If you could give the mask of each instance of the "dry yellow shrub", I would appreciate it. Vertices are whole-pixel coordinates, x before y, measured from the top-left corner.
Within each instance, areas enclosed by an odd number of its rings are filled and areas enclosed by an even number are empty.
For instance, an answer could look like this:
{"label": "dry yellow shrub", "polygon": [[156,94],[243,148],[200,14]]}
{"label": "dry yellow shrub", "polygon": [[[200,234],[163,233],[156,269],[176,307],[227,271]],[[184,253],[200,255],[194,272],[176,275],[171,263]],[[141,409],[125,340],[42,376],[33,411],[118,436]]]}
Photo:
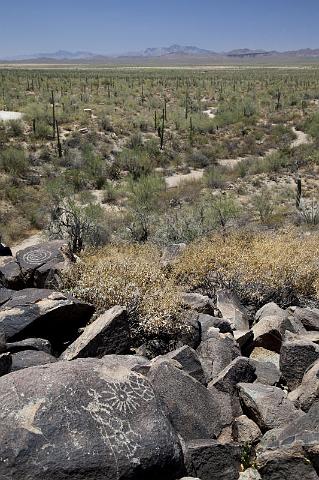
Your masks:
{"label": "dry yellow shrub", "polygon": [[236,289],[246,300],[259,303],[265,299],[279,301],[283,291],[290,291],[299,296],[312,296],[319,293],[319,237],[317,233],[309,234],[299,233],[292,229],[280,232],[263,232],[256,234],[249,234],[245,233],[233,234],[225,238],[219,235],[193,243],[185,250],[174,268],[173,274],[177,282],[188,288],[193,288],[210,283],[229,285]]}
{"label": "dry yellow shrub", "polygon": [[143,334],[148,335],[168,334],[173,335],[181,329],[181,324],[177,317],[180,310],[180,288],[174,284],[173,280],[167,277],[161,268],[160,261],[160,252],[156,247],[148,245],[110,245],[88,253],[82,256],[82,262],[76,264],[67,275],[65,279],[65,287],[73,293],[76,297],[94,304],[99,311],[103,311],[115,305],[126,305],[132,318],[136,318]]}

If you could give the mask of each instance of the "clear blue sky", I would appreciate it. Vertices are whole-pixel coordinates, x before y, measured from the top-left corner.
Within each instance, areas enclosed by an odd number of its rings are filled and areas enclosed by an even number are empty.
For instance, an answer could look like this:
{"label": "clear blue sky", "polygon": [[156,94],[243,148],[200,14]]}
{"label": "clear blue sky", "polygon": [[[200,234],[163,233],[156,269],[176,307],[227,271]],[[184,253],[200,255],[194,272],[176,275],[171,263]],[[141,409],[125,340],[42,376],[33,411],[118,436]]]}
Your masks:
{"label": "clear blue sky", "polygon": [[100,53],[114,53],[139,50],[154,46],[167,46],[174,43],[193,45],[218,51],[247,47],[284,50],[308,47],[319,47],[319,0],[76,0],[0,0],[0,57],[35,52],[50,52],[62,49],[74,51],[85,50]]}

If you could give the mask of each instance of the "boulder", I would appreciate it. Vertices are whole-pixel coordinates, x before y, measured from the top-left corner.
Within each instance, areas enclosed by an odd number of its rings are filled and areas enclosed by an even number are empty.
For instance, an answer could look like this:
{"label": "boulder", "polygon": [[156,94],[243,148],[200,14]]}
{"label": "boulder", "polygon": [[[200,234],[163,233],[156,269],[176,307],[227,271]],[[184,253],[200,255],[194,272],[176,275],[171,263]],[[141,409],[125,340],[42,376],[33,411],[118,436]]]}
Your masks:
{"label": "boulder", "polygon": [[12,361],[12,357],[10,353],[2,353],[4,354],[0,354],[0,377],[1,377],[9,373],[11,369]]}
{"label": "boulder", "polygon": [[294,317],[295,318],[302,323],[306,330],[317,331],[319,331],[319,309],[315,308],[309,308],[291,307],[293,308],[289,308],[289,310]]}
{"label": "boulder", "polygon": [[25,350],[12,354],[12,363],[11,372],[16,371],[35,366],[48,364],[49,363],[53,363],[57,361],[57,359],[51,355],[42,351],[30,350]]}
{"label": "boulder", "polygon": [[254,365],[256,377],[256,382],[266,385],[276,386],[280,381],[281,375],[280,371],[274,363],[255,360],[250,358],[250,362],[253,367]]}
{"label": "boulder", "polygon": [[283,337],[286,331],[299,334],[305,333],[306,331],[302,324],[297,320],[292,317],[285,316],[281,315],[262,315],[257,324],[254,325],[252,329],[254,334],[254,345],[257,347],[262,347],[279,353],[282,343]]}
{"label": "boulder", "polygon": [[11,297],[14,292],[14,290],[12,290],[2,287],[0,287],[0,306],[7,302]]}
{"label": "boulder", "polygon": [[213,387],[220,391],[233,395],[236,391],[236,385],[241,382],[246,383],[251,383],[255,381],[256,377],[255,371],[255,367],[251,363],[249,359],[245,357],[237,357],[226,367],[209,383],[208,388]]}
{"label": "boulder", "polygon": [[155,358],[152,362],[157,362],[159,358],[170,360],[176,360],[180,365],[183,371],[194,378],[201,383],[205,384],[205,377],[203,369],[201,363],[197,354],[195,350],[190,347],[186,345],[176,350],[170,352],[164,356]]}
{"label": "boulder", "polygon": [[251,359],[256,360],[262,362],[269,362],[273,363],[279,370],[280,357],[279,353],[274,352],[270,350],[268,350],[262,347],[255,347],[252,352],[250,356]]}
{"label": "boulder", "polygon": [[241,460],[241,449],[239,445],[233,443],[223,444],[213,440],[203,439],[199,440],[193,440],[186,443],[185,464],[188,475],[197,475],[203,480],[237,480],[239,476]]}
{"label": "boulder", "polygon": [[285,446],[289,448],[296,445],[302,446],[306,453],[311,448],[314,460],[319,462],[319,454],[315,459],[314,456],[314,451],[313,447],[319,447],[319,402],[314,402],[307,413],[298,416],[283,428],[274,431],[273,434],[268,436],[261,445],[261,452],[271,449],[279,449],[285,447]]}
{"label": "boulder", "polygon": [[201,361],[207,382],[210,382],[215,377],[237,357],[241,356],[241,353],[238,345],[230,334],[221,334],[216,332],[212,335],[207,340],[203,341],[197,349],[197,353]]}
{"label": "boulder", "polygon": [[108,368],[116,369],[116,368],[120,369],[124,367],[129,370],[145,375],[149,372],[150,366],[149,360],[145,357],[137,355],[118,355],[111,354],[104,356],[101,360],[105,363]]}
{"label": "boulder", "polygon": [[287,314],[287,312],[276,304],[277,303],[271,302],[266,304],[257,311],[255,315],[255,323],[256,323],[264,317],[273,316],[277,317],[286,318]]}
{"label": "boulder", "polygon": [[0,243],[0,257],[5,257],[12,256],[12,252],[10,248],[2,243]]}
{"label": "boulder", "polygon": [[245,415],[241,415],[234,420],[233,427],[233,437],[236,442],[243,444],[253,445],[256,444],[261,437],[262,433],[260,429],[256,423]]}
{"label": "boulder", "polygon": [[182,293],[182,302],[185,307],[189,309],[194,310],[197,312],[214,316],[215,311],[214,304],[213,300],[207,296],[202,295],[197,293]]}
{"label": "boulder", "polygon": [[319,346],[312,342],[304,340],[294,336],[286,335],[280,351],[280,369],[284,379],[291,391],[298,387],[301,383],[304,375],[309,366],[313,364],[319,357]]}
{"label": "boulder", "polygon": [[61,360],[72,360],[76,358],[95,357],[101,358],[108,354],[124,354],[129,351],[130,343],[130,332],[126,309],[120,306],[115,306],[100,316],[92,323],[86,327],[84,331],[61,355]]}
{"label": "boulder", "polygon": [[254,468],[249,468],[242,472],[240,473],[239,480],[262,480],[262,479],[258,471]]}
{"label": "boulder", "polygon": [[109,368],[101,359],[78,359],[71,362],[61,362],[28,369],[28,376],[22,370],[0,378],[0,458],[7,460],[0,463],[0,478],[20,480],[73,480],[85,479],[104,480],[175,479],[181,477],[182,450],[178,439],[164,413],[161,405],[147,379],[125,368]]}
{"label": "boulder", "polygon": [[0,257],[0,285],[5,288],[10,289],[16,290],[24,287],[24,283],[22,273],[20,269],[19,264],[11,257]]}
{"label": "boulder", "polygon": [[315,470],[300,446],[294,446],[296,447],[284,448],[266,451],[257,457],[257,467],[261,475],[263,480],[318,480],[318,476]]}
{"label": "boulder", "polygon": [[174,366],[168,361],[152,365],[148,376],[157,395],[166,406],[168,416],[174,428],[185,440],[205,438],[215,438],[221,433],[221,408],[217,401],[203,385],[187,374]]}
{"label": "boulder", "polygon": [[17,252],[16,259],[22,273],[25,286],[29,287],[46,288],[56,288],[60,286],[60,283],[58,278],[60,273],[70,265],[73,258],[66,241],[61,240],[57,240],[27,247],[27,248]]}
{"label": "boulder", "polygon": [[232,328],[229,320],[218,317],[214,317],[210,315],[204,314],[199,314],[198,319],[199,322],[201,327],[201,339],[202,341],[207,339],[207,333],[210,328],[217,328],[220,332],[221,333],[232,333],[233,329]]}
{"label": "boulder", "polygon": [[238,297],[235,293],[230,290],[226,289],[220,289],[216,291],[217,303],[217,307],[220,312],[222,317],[230,321],[233,330],[241,330],[245,331],[249,330],[249,315],[247,310],[241,303]]}
{"label": "boulder", "polygon": [[238,386],[240,400],[242,404],[244,413],[256,423],[263,432],[271,429],[283,427],[300,416],[304,415],[304,413],[297,409],[291,401],[286,398],[285,394],[280,388],[264,385],[257,383],[250,384],[248,383],[239,383]]}
{"label": "boulder", "polygon": [[6,346],[7,351],[14,353],[19,352],[25,350],[31,350],[42,351],[46,353],[51,354],[52,352],[52,348],[50,342],[47,340],[39,338],[28,338],[28,339],[17,342],[7,343]]}
{"label": "boulder", "polygon": [[315,401],[319,401],[319,360],[317,360],[306,372],[303,377],[301,384],[287,396],[294,403],[297,408],[301,408],[302,410],[307,412],[311,407]]}
{"label": "boulder", "polygon": [[234,336],[234,337],[240,348],[242,352],[246,354],[247,352],[247,356],[250,354],[253,348],[253,342],[254,336],[252,330],[243,331],[241,330],[236,330],[233,332]]}
{"label": "boulder", "polygon": [[199,316],[198,312],[188,311],[183,312],[181,320],[185,324],[185,328],[179,335],[176,347],[181,347],[187,345],[194,349],[198,347],[201,341],[201,327],[198,320]]}
{"label": "boulder", "polygon": [[29,288],[14,293],[9,301],[0,307],[0,333],[4,334],[7,341],[19,341],[31,337],[37,337],[46,339],[51,342],[53,350],[59,353],[64,349],[65,342],[72,342],[78,335],[78,329],[86,325],[94,312],[93,306],[75,299],[71,296],[50,290],[42,289],[35,289]]}

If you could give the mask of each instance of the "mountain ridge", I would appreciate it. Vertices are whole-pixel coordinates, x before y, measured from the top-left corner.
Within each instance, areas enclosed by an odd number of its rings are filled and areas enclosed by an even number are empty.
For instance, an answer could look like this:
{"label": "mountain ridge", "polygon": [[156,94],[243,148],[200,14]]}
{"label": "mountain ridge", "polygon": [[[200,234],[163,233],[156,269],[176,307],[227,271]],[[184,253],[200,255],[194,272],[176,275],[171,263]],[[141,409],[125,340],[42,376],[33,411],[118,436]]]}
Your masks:
{"label": "mountain ridge", "polygon": [[79,51],[73,52],[65,50],[59,50],[55,52],[47,53],[37,53],[11,56],[0,59],[2,61],[8,62],[12,61],[15,62],[32,60],[36,62],[53,61],[70,61],[81,60],[93,62],[99,62],[104,60],[129,58],[154,59],[169,57],[203,57],[219,59],[236,58],[273,57],[280,58],[280,57],[301,58],[319,58],[319,49],[306,48],[295,50],[284,51],[257,49],[241,48],[223,52],[218,52],[189,45],[184,46],[176,44],[166,47],[149,47],[142,51],[130,52],[118,54],[100,54],[87,51]]}

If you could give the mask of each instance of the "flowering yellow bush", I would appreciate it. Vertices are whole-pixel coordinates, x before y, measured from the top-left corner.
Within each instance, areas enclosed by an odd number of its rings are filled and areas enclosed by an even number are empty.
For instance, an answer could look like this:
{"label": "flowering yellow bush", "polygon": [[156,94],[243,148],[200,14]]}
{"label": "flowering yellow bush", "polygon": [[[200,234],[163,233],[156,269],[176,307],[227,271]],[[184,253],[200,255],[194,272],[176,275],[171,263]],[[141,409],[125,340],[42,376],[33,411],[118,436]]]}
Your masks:
{"label": "flowering yellow bush", "polygon": [[185,250],[174,268],[173,274],[177,282],[188,288],[194,288],[204,285],[225,285],[235,288],[242,298],[257,304],[268,300],[279,301],[284,292],[290,292],[297,296],[313,296],[319,293],[319,237],[318,233],[306,234],[291,229],[280,232],[263,232],[252,234],[245,233],[233,234],[225,238],[217,235],[199,241],[192,244]]}
{"label": "flowering yellow bush", "polygon": [[178,318],[180,310],[180,288],[169,278],[165,274],[160,265],[160,252],[156,247],[148,245],[110,245],[82,255],[82,262],[77,263],[68,273],[65,279],[65,287],[78,298],[85,300],[95,305],[98,311],[103,311],[115,305],[126,305],[132,318],[136,319],[140,329],[144,335],[151,335],[164,334],[173,335],[179,331],[182,325]]}

